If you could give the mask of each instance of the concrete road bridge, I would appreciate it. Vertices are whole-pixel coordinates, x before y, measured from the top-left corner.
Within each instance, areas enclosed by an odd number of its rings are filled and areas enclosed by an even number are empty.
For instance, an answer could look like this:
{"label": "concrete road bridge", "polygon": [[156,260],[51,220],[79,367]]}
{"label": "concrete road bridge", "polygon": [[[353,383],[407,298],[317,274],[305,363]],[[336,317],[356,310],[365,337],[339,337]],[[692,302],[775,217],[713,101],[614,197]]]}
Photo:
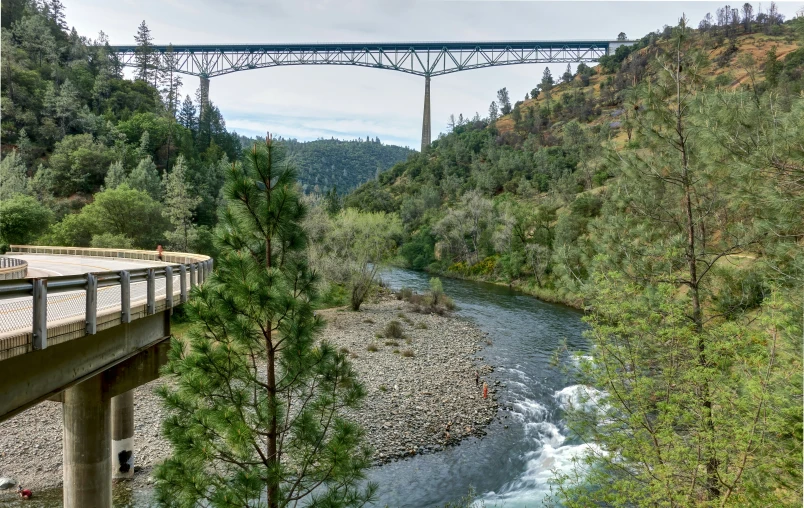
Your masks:
{"label": "concrete road bridge", "polygon": [[[602,56],[612,54],[619,46],[634,44],[630,41],[584,40],[560,41],[507,41],[423,42],[270,44],[217,44],[152,46],[147,50],[150,64],[169,71],[200,77],[201,109],[208,103],[210,78],[239,71],[291,65],[347,65],[390,70],[425,77],[425,86],[422,137],[422,150],[429,146],[431,138],[430,99],[430,78],[462,71],[498,66],[537,63],[564,63],[597,62]],[[140,46],[110,46],[120,64],[125,67],[138,67],[142,65],[144,50]]]}
{"label": "concrete road bridge", "polygon": [[203,282],[212,271],[212,259],[201,255],[165,252],[160,261],[156,252],[129,250],[26,246],[13,246],[0,260],[0,423],[44,400],[56,400],[63,404],[63,495],[65,508],[106,508],[112,505],[112,479],[132,476],[134,471],[133,440],[134,430],[133,389],[158,377],[160,367],[165,364],[172,309],[185,302],[192,287]]}

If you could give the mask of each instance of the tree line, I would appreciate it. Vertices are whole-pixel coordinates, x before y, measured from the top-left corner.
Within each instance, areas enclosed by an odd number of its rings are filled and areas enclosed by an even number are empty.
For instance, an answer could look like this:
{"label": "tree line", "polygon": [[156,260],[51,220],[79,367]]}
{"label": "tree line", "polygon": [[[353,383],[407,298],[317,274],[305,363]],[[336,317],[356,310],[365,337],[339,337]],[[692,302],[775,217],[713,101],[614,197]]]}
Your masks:
{"label": "tree line", "polygon": [[[241,147],[237,135],[227,131],[225,122],[214,104],[201,105],[187,96],[179,106],[178,90],[181,83],[177,76],[149,67],[134,80],[123,79],[122,68],[102,31],[94,40],[67,29],[60,0],[44,1],[12,0],[3,4],[2,48],[3,158],[0,162],[0,244],[46,242],[61,245],[154,248],[158,242],[174,249],[210,251],[210,231],[216,222],[225,166],[240,156]],[[144,22],[137,33],[138,56],[152,43]]]}

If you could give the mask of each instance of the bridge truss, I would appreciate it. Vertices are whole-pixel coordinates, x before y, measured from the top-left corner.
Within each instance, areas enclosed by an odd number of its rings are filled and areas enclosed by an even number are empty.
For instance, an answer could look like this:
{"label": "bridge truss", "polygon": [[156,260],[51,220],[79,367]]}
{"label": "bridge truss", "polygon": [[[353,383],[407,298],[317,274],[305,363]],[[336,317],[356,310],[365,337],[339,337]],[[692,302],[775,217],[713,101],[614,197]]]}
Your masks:
{"label": "bridge truss", "polygon": [[[347,65],[392,70],[427,77],[433,77],[461,71],[488,67],[532,63],[567,63],[592,62],[609,53],[610,41],[522,41],[518,42],[451,42],[385,43],[266,44],[180,45],[153,47],[154,54],[163,68],[166,62],[173,60],[172,71],[207,78],[246,70],[293,65]],[[136,67],[138,48],[134,46],[112,46],[123,67]]]}

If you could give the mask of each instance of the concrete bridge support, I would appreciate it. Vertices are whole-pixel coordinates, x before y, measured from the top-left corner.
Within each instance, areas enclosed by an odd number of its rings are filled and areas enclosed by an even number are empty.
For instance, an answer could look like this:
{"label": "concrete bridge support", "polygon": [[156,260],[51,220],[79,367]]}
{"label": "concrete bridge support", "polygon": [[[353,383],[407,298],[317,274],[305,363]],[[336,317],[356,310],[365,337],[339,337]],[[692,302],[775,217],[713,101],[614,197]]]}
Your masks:
{"label": "concrete bridge support", "polygon": [[431,125],[430,102],[430,77],[428,74],[425,78],[425,90],[424,101],[423,122],[422,133],[421,150],[422,152],[431,144]]}
{"label": "concrete bridge support", "polygon": [[134,393],[132,389],[111,399],[111,418],[112,422],[111,431],[112,435],[111,450],[112,479],[123,479],[134,478]]}
{"label": "concrete bridge support", "polygon": [[200,85],[199,89],[200,93],[200,105],[199,118],[202,117],[209,103],[209,93],[210,81],[209,77],[205,76],[200,76]]}
{"label": "concrete bridge support", "polygon": [[63,392],[63,499],[65,508],[111,507],[112,499],[112,486],[110,474],[111,402],[102,375],[97,375],[69,388]]}

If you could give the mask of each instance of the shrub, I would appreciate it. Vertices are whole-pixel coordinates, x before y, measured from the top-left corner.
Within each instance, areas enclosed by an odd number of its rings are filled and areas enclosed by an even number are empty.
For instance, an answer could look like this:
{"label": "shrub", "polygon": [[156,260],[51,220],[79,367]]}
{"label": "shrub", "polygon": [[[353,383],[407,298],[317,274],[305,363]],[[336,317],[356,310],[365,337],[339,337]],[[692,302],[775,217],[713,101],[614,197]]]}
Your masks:
{"label": "shrub", "polygon": [[385,341],[385,345],[388,346],[395,346],[393,347],[399,346],[399,344],[398,342],[393,340],[388,340],[390,341]]}
{"label": "shrub", "polygon": [[415,354],[411,349],[407,349],[401,352],[403,357],[414,357],[415,355]]}
{"label": "shrub", "polygon": [[378,351],[378,347],[374,343],[370,343],[367,347],[367,350],[370,352],[376,352]]}
{"label": "shrub", "polygon": [[385,330],[385,335],[390,338],[402,338],[404,334],[403,333],[403,329],[401,323],[395,320],[392,320],[386,325]]}
{"label": "shrub", "polygon": [[432,297],[432,301],[433,305],[437,305],[440,303],[440,299],[444,296],[444,292],[442,283],[440,279],[436,277],[430,279],[429,283]]}
{"label": "shrub", "polygon": [[376,323],[375,322],[375,321],[369,318],[367,318],[363,320],[363,323],[372,324]]}
{"label": "shrub", "polygon": [[428,329],[429,327],[426,322],[422,321],[416,324],[416,328],[421,329]]}
{"label": "shrub", "polygon": [[379,386],[379,390],[382,392],[386,392],[387,390],[387,388],[384,384]]}

